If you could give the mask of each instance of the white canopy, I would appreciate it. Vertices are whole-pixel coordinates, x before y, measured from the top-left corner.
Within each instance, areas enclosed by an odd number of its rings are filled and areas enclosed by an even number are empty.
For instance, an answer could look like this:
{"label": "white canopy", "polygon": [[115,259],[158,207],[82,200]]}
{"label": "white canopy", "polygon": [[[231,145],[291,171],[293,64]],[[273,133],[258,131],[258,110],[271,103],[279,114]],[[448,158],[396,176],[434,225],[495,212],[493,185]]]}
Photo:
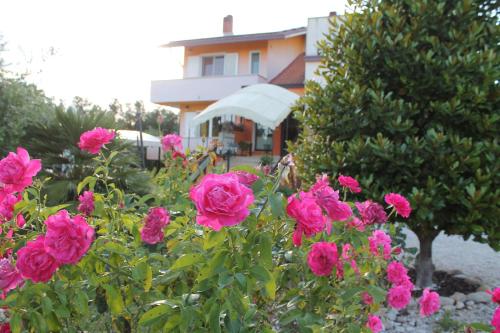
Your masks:
{"label": "white canopy", "polygon": [[[139,131],[129,130],[118,130],[117,132],[119,137],[124,140],[131,141],[135,143],[139,140],[140,136],[140,132]],[[144,147],[145,146],[160,146],[161,144],[161,139],[158,137],[143,132],[142,134]]]}
{"label": "white canopy", "polygon": [[262,125],[274,129],[287,117],[291,110],[291,106],[300,96],[283,88],[272,84],[256,84],[244,88],[212,104],[199,114],[192,119],[191,126],[196,126],[215,117],[226,115],[232,115],[244,117]]}

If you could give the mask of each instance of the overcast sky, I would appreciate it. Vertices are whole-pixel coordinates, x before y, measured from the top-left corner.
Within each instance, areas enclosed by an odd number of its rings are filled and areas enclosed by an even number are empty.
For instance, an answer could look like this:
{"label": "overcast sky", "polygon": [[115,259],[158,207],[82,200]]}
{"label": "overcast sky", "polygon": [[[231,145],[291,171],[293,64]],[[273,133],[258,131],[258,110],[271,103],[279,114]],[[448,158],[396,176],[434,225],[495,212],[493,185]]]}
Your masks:
{"label": "overcast sky", "polygon": [[327,16],[330,11],[336,11],[340,14],[345,11],[345,0],[255,0],[251,1],[231,0],[166,0],[162,1],[148,0],[127,1],[101,0],[0,0],[0,33],[7,44],[7,51],[3,56],[10,65],[9,70],[30,73],[28,79],[36,84],[57,101],[68,103],[77,95],[104,106],[116,98],[125,103],[137,100],[149,101],[150,81],[154,79],[169,79],[181,77],[182,48],[166,49],[158,46],[172,40],[217,36],[222,34],[222,20],[225,15],[232,14],[234,19],[234,34],[265,32],[306,26],[308,17]]}

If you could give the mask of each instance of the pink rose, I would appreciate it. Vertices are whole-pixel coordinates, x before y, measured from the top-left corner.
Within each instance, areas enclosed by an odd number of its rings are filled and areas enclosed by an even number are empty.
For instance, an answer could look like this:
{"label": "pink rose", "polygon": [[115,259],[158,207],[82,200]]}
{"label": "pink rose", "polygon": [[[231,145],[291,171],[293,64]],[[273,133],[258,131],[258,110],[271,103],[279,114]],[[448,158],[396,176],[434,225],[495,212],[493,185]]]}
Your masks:
{"label": "pink rose", "polygon": [[407,271],[403,264],[399,262],[391,262],[387,267],[387,280],[396,285],[400,285],[404,283],[408,278]]}
{"label": "pink rose", "polygon": [[373,333],[378,333],[382,331],[384,327],[383,326],[381,319],[378,316],[369,314],[368,317],[368,321],[366,325]]}
{"label": "pink rose", "polygon": [[355,217],[354,217],[347,223],[347,227],[350,228],[354,228],[361,232],[364,232],[365,230],[365,226],[363,222],[359,218]]}
{"label": "pink rose", "polygon": [[[360,272],[356,262],[355,257],[354,249],[352,245],[348,243],[347,243],[342,246],[342,258],[343,262],[348,263],[349,263],[351,267],[356,274],[359,274]],[[342,262],[341,265],[343,266]]]}
{"label": "pink rose", "polygon": [[238,171],[234,171],[231,173],[233,173],[237,176],[239,181],[244,185],[251,187],[253,183],[255,183],[259,178],[260,177],[256,175],[245,171],[239,170]]}
{"label": "pink rose", "polygon": [[310,193],[300,192],[299,196],[292,195],[288,198],[287,213],[289,216],[295,219],[297,223],[293,237],[294,246],[300,246],[302,242],[302,234],[309,238],[314,235],[321,232],[326,229],[327,219],[323,214],[321,208],[317,203],[314,197]]}
{"label": "pink rose", "polygon": [[347,219],[352,215],[352,211],[349,205],[339,200],[339,192],[332,189],[329,185],[327,175],[322,176],[317,178],[317,182],[311,187],[310,192],[315,197],[317,202],[327,213],[330,218],[334,221],[343,221]]}
{"label": "pink rose", "polygon": [[420,313],[422,317],[430,316],[431,315],[439,310],[440,306],[440,299],[439,295],[435,292],[430,292],[428,288],[424,288],[423,294],[419,301],[420,307]]}
{"label": "pink rose", "polygon": [[10,324],[8,323],[2,323],[4,324],[0,324],[0,333],[11,333]]}
{"label": "pink rose", "polygon": [[387,295],[387,299],[390,306],[394,308],[399,310],[405,308],[409,303],[411,299],[411,291],[409,290],[404,286],[399,285],[401,286],[395,286],[390,289]]}
{"label": "pink rose", "polygon": [[[376,230],[372,232],[372,236],[368,237],[369,242],[370,252],[375,256],[382,255],[385,260],[387,260],[390,258],[392,249],[391,248],[391,240],[390,236],[385,233],[384,231],[380,230]],[[380,253],[380,248],[382,248],[383,253]]]}
{"label": "pink rose", "polygon": [[358,210],[361,217],[365,225],[382,224],[386,223],[388,218],[386,213],[383,207],[377,203],[368,200],[362,203],[356,202],[355,205]]}
{"label": "pink rose", "polygon": [[165,135],[162,139],[162,146],[164,151],[175,151],[177,150],[182,151],[182,139],[179,135],[175,134],[167,134],[169,135]]}
{"label": "pink rose", "polygon": [[364,304],[369,305],[373,304],[374,299],[373,298],[368,292],[363,292],[361,296]]}
{"label": "pink rose", "polygon": [[500,307],[497,307],[495,311],[491,321],[491,325],[495,328],[495,332],[500,331]]}
{"label": "pink rose", "polygon": [[4,190],[0,188],[0,224],[1,224],[12,219],[15,205],[22,199],[21,195],[16,195],[12,193],[9,193]]}
{"label": "pink rose", "polygon": [[490,291],[485,291],[488,293],[492,296],[492,302],[499,304],[500,304],[500,288],[495,288],[494,290]]}
{"label": "pink rose", "polygon": [[157,244],[163,240],[164,236],[163,228],[170,223],[170,218],[169,214],[166,209],[161,207],[157,207],[149,210],[149,212],[145,219],[145,224],[141,232],[141,238],[145,243],[152,244]]}
{"label": "pink rose", "polygon": [[351,192],[356,193],[362,192],[359,184],[357,180],[349,176],[345,176],[341,175],[338,178],[338,180],[341,186],[344,187],[348,188]]}
{"label": "pink rose", "polygon": [[17,153],[10,152],[4,159],[0,160],[0,186],[6,193],[19,192],[23,191],[24,189],[32,184],[32,179],[41,169],[41,160],[30,160],[30,157],[27,151],[23,148],[17,148]]}
{"label": "pink rose", "polygon": [[104,145],[109,143],[113,140],[115,136],[115,132],[110,130],[98,127],[92,130],[84,132],[80,137],[80,141],[78,142],[78,146],[81,150],[86,151],[92,154],[98,154],[100,150]]}
{"label": "pink rose", "polygon": [[308,254],[307,261],[310,268],[313,273],[318,276],[329,276],[332,272],[333,268],[337,265],[339,260],[337,251],[337,247],[335,243],[323,242],[318,242],[313,244],[311,250]]}
{"label": "pink rose", "polygon": [[52,276],[59,266],[59,264],[55,258],[46,251],[44,246],[45,238],[44,236],[39,236],[36,240],[27,242],[26,246],[18,250],[17,255],[16,267],[21,274],[25,279],[30,279],[34,282],[46,282],[50,280]]}
{"label": "pink rose", "polygon": [[9,259],[3,257],[0,261],[0,289],[3,293],[7,293],[9,291],[14,289],[18,286],[23,283],[23,279],[17,270],[12,264]]}
{"label": "pink rose", "polygon": [[384,198],[386,203],[394,207],[394,208],[399,215],[405,218],[408,218],[412,210],[410,205],[407,199],[401,195],[396,193],[390,193],[384,196]]}
{"label": "pink rose", "polygon": [[45,250],[51,255],[61,264],[76,264],[85,255],[93,241],[94,233],[94,229],[88,225],[85,219],[81,216],[77,215],[72,219],[69,213],[64,209],[53,215],[48,217],[45,223],[47,227],[47,231],[45,237]]}
{"label": "pink rose", "polygon": [[85,191],[83,194],[78,197],[79,203],[78,207],[77,208],[79,212],[87,216],[93,215],[92,214],[95,208],[94,203],[94,193],[91,191]]}
{"label": "pink rose", "polygon": [[248,208],[254,201],[254,196],[252,190],[240,183],[237,176],[233,174],[209,174],[204,177],[198,185],[190,189],[190,197],[195,204],[198,211],[197,220],[198,224],[209,227],[217,231],[226,226],[232,226],[240,223],[245,220],[250,213]]}

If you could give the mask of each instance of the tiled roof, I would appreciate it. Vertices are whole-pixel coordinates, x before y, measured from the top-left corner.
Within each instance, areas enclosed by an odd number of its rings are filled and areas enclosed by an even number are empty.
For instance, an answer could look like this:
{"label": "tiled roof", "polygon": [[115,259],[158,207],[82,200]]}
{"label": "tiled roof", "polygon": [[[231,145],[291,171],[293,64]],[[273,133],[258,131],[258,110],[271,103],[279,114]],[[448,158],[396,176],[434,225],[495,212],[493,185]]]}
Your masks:
{"label": "tiled roof", "polygon": [[298,56],[284,69],[276,76],[269,82],[286,88],[298,87],[302,87],[304,85],[305,77],[305,62],[304,58],[305,54],[303,53]]}
{"label": "tiled roof", "polygon": [[268,40],[285,39],[306,34],[306,29],[307,28],[303,27],[274,32],[262,33],[239,35],[230,35],[218,37],[173,41],[166,44],[161,47],[192,46],[210,45],[219,44],[236,43],[243,42],[247,42]]}

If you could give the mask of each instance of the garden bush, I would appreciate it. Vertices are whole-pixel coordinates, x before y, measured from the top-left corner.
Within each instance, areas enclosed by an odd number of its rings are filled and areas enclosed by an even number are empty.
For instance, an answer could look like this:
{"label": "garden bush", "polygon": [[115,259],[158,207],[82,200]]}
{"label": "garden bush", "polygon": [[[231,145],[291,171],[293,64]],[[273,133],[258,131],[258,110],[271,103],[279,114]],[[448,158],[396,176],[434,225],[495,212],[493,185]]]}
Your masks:
{"label": "garden bush", "polygon": [[294,112],[303,130],[292,150],[297,156],[297,164],[304,178],[311,182],[317,173],[360,175],[365,191],[359,196],[380,200],[386,192],[404,192],[416,210],[406,225],[419,237],[420,249],[415,265],[417,272],[417,287],[431,286],[434,267],[432,261],[432,241],[442,232],[489,244],[494,250],[500,250],[500,158],[500,147],[498,143],[500,102],[498,80],[500,76],[498,0],[352,0],[351,4],[355,11],[333,21],[331,31],[319,47],[323,60],[319,72],[325,84],[310,81]]}
{"label": "garden bush", "polygon": [[[334,183],[341,191],[334,190],[326,176],[318,176],[316,183],[307,192],[303,189],[287,198],[277,190],[293,164],[293,159],[286,158],[274,174],[266,175],[253,168],[243,166],[226,174],[214,167],[194,183],[191,176],[198,166],[189,155],[183,155],[177,136],[165,136],[166,166],[157,173],[153,191],[145,196],[126,194],[116,186],[108,173],[118,154],[105,148],[113,139],[113,133],[104,129],[96,129],[82,134],[78,147],[94,156],[96,167],[93,174],[78,183],[79,204],[75,211],[70,205],[46,206],[46,199],[40,196],[45,181],[34,178],[42,164],[30,158],[26,150],[19,148],[0,161],[0,219],[2,231],[0,242],[1,331],[24,332],[273,332],[380,332],[382,324],[378,314],[382,306],[404,309],[410,302],[413,286],[400,259],[403,250],[390,244],[394,225],[388,221],[396,215],[404,217],[414,213],[403,195],[392,193],[386,195],[386,207],[372,201],[352,203],[346,200],[352,193],[363,191],[355,179],[345,176]],[[426,317],[439,309],[439,296],[426,289],[420,301],[420,314]]]}

